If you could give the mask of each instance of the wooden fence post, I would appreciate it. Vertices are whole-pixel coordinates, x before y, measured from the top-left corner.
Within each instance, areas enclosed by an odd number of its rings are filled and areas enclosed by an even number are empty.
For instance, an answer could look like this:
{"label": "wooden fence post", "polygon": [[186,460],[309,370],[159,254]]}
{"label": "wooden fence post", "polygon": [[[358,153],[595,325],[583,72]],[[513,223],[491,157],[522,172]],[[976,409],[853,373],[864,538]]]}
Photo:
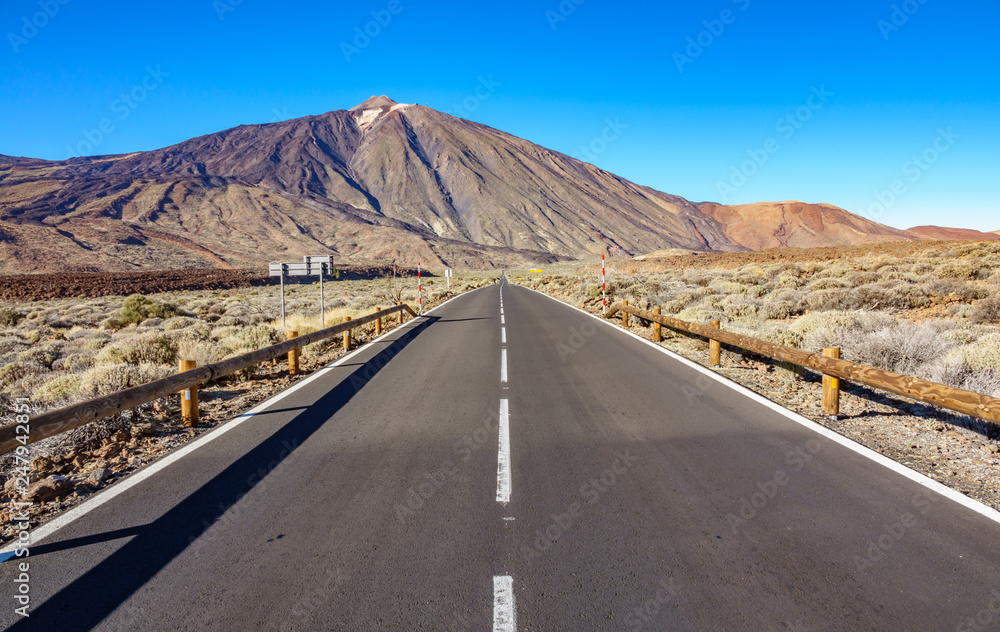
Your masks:
{"label": "wooden fence post", "polygon": [[[840,380],[835,377],[823,374],[822,381],[822,404],[823,412],[831,417],[835,418],[839,415],[840,397]],[[832,358],[839,359],[841,355],[841,348],[830,347],[823,350],[823,355]]]}
{"label": "wooden fence post", "polygon": [[[296,349],[288,351],[288,367],[289,375],[299,375],[299,356],[300,350]],[[287,339],[290,340],[298,337],[298,331],[288,331],[287,335]]]}
{"label": "wooden fence post", "polygon": [[[397,320],[397,324],[402,325],[404,321],[404,315],[403,311],[405,310],[400,310],[398,313]],[[402,303],[397,303],[397,306],[401,306],[404,304]]]}
{"label": "wooden fence post", "polygon": [[[196,385],[191,387],[180,392],[181,404],[181,410],[182,422],[185,427],[194,427],[198,425],[199,421],[198,389]],[[180,360],[179,365],[180,372],[185,372],[197,368],[196,362],[192,360]]]}
{"label": "wooden fence post", "polygon": [[[349,329],[343,332],[343,346],[344,350],[350,350],[351,344],[351,330]],[[344,316],[344,323],[349,322],[353,319],[349,316]]]}
{"label": "wooden fence post", "polygon": [[[662,336],[661,325],[658,321],[653,323],[654,331],[653,336],[654,342],[662,342]],[[653,313],[657,315],[661,314],[661,307],[657,307],[653,309]]]}
{"label": "wooden fence post", "polygon": [[[721,366],[721,344],[719,340],[714,339],[710,339],[710,366]],[[715,329],[720,329],[720,321],[711,321],[710,326]]]}
{"label": "wooden fence post", "polygon": [[[629,324],[629,314],[626,310],[622,310],[622,321],[623,327],[628,328]],[[622,300],[623,305],[628,306],[628,300]]]}
{"label": "wooden fence post", "polygon": [[[380,318],[375,321],[375,332],[377,336],[382,334],[382,319]],[[376,307],[375,310],[376,313],[381,311],[381,307]]]}

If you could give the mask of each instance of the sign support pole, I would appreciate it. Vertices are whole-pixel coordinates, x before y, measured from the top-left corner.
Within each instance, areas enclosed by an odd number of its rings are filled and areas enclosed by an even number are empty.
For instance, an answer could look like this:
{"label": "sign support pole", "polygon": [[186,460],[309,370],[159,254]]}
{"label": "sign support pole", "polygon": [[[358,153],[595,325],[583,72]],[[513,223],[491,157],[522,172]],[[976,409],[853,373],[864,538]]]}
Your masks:
{"label": "sign support pole", "polygon": [[327,264],[323,263],[319,267],[320,293],[321,320],[320,329],[325,328],[325,311],[324,288],[324,270]]}
{"label": "sign support pole", "polygon": [[282,327],[284,332],[287,334],[286,318],[285,311],[285,295],[284,280],[287,267],[283,263],[280,277],[281,307]]}

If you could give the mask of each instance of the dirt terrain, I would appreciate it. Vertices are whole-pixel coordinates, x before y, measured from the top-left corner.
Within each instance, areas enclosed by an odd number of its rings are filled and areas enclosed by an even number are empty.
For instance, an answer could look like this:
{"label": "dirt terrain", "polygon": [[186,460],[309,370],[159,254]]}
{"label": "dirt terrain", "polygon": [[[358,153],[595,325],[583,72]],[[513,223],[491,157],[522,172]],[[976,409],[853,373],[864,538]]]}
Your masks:
{"label": "dirt terrain", "polygon": [[[277,285],[280,281],[259,270],[204,269],[165,270],[122,272],[74,272],[16,275],[0,275],[0,299],[15,301],[45,300],[59,298],[114,296],[125,296],[133,294],[150,294],[173,291],[193,291],[231,289],[269,285]],[[341,268],[342,279],[369,279],[392,275],[393,271],[400,277],[416,276],[416,269],[387,266],[348,266]],[[425,272],[424,276],[434,276]]]}
{"label": "dirt terrain", "polygon": [[882,256],[895,256],[902,257],[952,247],[963,242],[939,241],[929,241],[907,242],[900,241],[848,246],[837,246],[810,248],[775,248],[757,251],[689,254],[656,258],[650,257],[640,261],[612,262],[608,264],[634,271],[646,271],[650,272],[670,270],[699,269],[732,269],[751,264],[773,264],[819,262],[845,259],[868,260]]}

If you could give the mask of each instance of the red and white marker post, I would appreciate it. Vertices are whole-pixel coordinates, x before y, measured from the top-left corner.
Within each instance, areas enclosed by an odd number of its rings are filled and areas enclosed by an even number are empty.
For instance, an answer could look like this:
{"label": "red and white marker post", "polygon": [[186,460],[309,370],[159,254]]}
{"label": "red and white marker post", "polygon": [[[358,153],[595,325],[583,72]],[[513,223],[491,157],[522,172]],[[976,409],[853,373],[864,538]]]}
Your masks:
{"label": "red and white marker post", "polygon": [[422,264],[418,263],[418,312],[422,315],[422,294],[421,265]]}
{"label": "red and white marker post", "polygon": [[602,282],[603,312],[605,315],[607,310],[606,287],[606,277],[605,260],[605,256],[606,255],[602,254]]}

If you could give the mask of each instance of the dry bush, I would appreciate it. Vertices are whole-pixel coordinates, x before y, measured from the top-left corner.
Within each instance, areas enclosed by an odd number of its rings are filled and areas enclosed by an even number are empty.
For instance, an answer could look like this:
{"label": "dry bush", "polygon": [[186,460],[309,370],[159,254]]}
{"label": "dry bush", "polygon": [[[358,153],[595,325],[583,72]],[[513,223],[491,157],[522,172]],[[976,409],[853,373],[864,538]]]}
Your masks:
{"label": "dry bush", "polygon": [[24,318],[24,314],[21,313],[9,308],[0,309],[0,326],[5,327],[15,327]]}
{"label": "dry bush", "polygon": [[95,359],[97,364],[122,364],[139,365],[146,364],[173,365],[176,361],[176,344],[171,338],[158,331],[142,333],[131,333],[116,340],[102,349]]}
{"label": "dry bush", "polygon": [[864,364],[907,375],[917,375],[926,366],[940,360],[951,346],[935,329],[925,325],[917,325],[903,322],[893,326],[866,333],[844,340],[840,345],[846,350],[845,359]]}
{"label": "dry bush", "polygon": [[969,318],[972,322],[979,323],[1000,323],[1000,297],[992,297],[978,301],[972,308]]}
{"label": "dry bush", "polygon": [[120,364],[116,365],[98,365],[86,371],[80,376],[79,391],[80,400],[105,395],[160,379],[176,373],[175,368],[148,364],[133,365],[129,364]]}
{"label": "dry bush", "polygon": [[967,282],[952,278],[933,278],[927,282],[927,290],[941,296],[957,295],[963,300],[969,302],[983,297],[983,291]]}

